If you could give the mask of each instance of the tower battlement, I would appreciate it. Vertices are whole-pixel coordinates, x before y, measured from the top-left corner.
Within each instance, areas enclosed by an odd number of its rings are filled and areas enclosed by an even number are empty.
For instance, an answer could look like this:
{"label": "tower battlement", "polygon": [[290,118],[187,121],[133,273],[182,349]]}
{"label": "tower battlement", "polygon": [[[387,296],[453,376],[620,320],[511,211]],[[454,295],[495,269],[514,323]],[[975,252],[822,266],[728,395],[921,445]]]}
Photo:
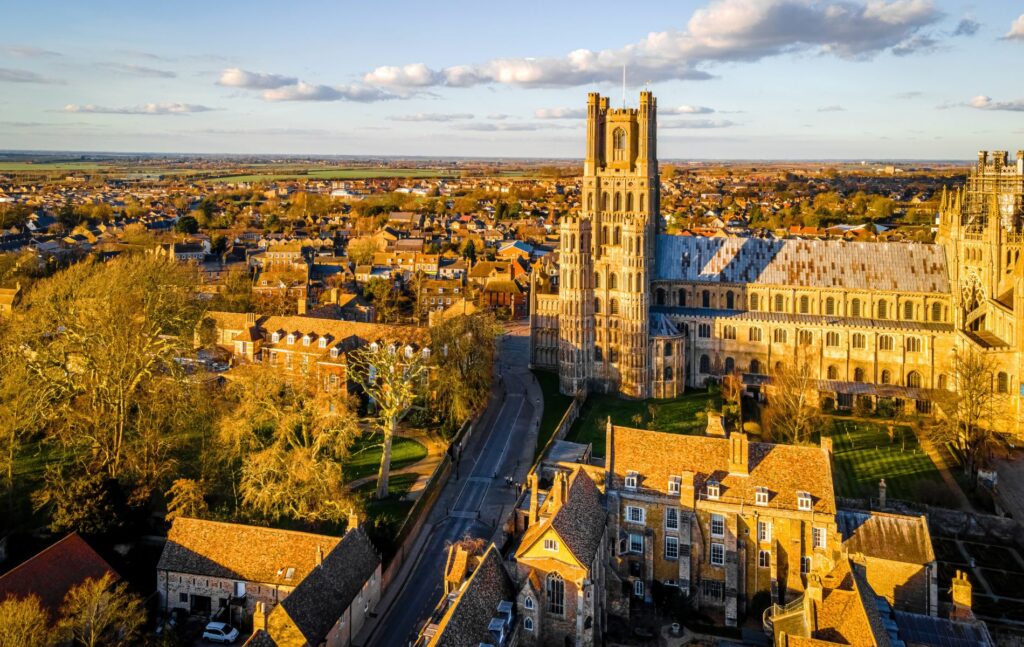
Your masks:
{"label": "tower battlement", "polygon": [[1013,174],[1024,175],[1024,150],[1017,150],[1015,164],[1011,162],[1008,151],[1001,150],[991,151],[985,151],[983,150],[978,152],[977,170],[979,173],[992,172],[999,172]]}

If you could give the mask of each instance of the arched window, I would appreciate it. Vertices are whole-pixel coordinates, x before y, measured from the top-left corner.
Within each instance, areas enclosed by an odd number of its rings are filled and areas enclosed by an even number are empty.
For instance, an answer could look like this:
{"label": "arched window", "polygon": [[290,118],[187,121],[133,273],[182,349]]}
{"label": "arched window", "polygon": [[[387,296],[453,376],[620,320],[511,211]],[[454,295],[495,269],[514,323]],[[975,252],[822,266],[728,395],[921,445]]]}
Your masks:
{"label": "arched window", "polygon": [[524,608],[527,610],[534,610],[534,601],[532,596],[527,596],[524,601]]}
{"label": "arched window", "polygon": [[827,368],[827,379],[832,380],[838,380],[838,371],[837,367],[833,365],[829,365]]}
{"label": "arched window", "polygon": [[751,327],[748,332],[748,337],[749,341],[754,342],[758,342],[762,341],[762,329],[758,327]]}
{"label": "arched window", "polygon": [[799,302],[799,310],[801,314],[808,314],[810,311],[810,306],[809,297],[805,295],[801,295]]}
{"label": "arched window", "polygon": [[1009,389],[1009,382],[1007,373],[1003,372],[999,372],[997,375],[996,392],[1002,394],[1008,393]]}
{"label": "arched window", "polygon": [[735,360],[731,357],[727,357],[724,366],[726,374],[729,374],[733,372],[735,368]]}
{"label": "arched window", "polygon": [[525,630],[532,632],[534,629],[534,624],[533,619],[529,617],[525,617],[523,624]]}
{"label": "arched window", "polygon": [[888,351],[892,351],[894,347],[894,341],[892,336],[888,335],[881,335],[878,342],[879,350]]}
{"label": "arched window", "polygon": [[699,372],[705,374],[710,372],[710,358],[706,355],[701,355],[699,362]]}
{"label": "arched window", "polygon": [[671,343],[667,343],[664,345],[663,356],[666,357],[671,357],[673,353],[673,348]]}
{"label": "arched window", "polygon": [[884,300],[880,300],[877,305],[877,317],[880,319],[888,319],[888,303]]}
{"label": "arched window", "polygon": [[665,305],[665,292],[663,288],[658,288],[655,293],[655,300],[657,306]]}
{"label": "arched window", "polygon": [[703,290],[701,295],[702,301],[702,308],[710,308],[710,292],[707,290]]}
{"label": "arched window", "polygon": [[726,294],[726,308],[731,310],[734,309],[735,300],[734,293],[729,290]]}
{"label": "arched window", "polygon": [[600,298],[595,298],[594,305],[594,313],[597,314],[601,314],[602,303]]}
{"label": "arched window", "polygon": [[614,298],[609,301],[609,314],[614,316],[619,314],[619,303],[617,299]]}
{"label": "arched window", "polygon": [[617,212],[621,210],[622,202],[622,197],[621,192],[616,192],[614,196],[614,205],[613,210]]}
{"label": "arched window", "polygon": [[851,337],[851,346],[855,349],[864,349],[866,345],[866,336],[862,333],[853,333]]}
{"label": "arched window", "polygon": [[932,316],[931,314],[932,321],[938,322],[942,320],[942,304],[939,302],[934,302],[931,308]]}
{"label": "arched window", "polygon": [[860,367],[854,368],[854,376],[853,378],[854,382],[865,382],[864,370]]}
{"label": "arched window", "polygon": [[937,379],[937,384],[939,389],[944,389],[944,390],[948,388],[948,377],[944,374],[940,374]]}
{"label": "arched window", "polygon": [[626,133],[624,129],[620,128],[616,128],[613,132],[612,138],[613,148],[613,153],[612,157],[613,161],[622,161],[625,159],[626,143]]}
{"label": "arched window", "polygon": [[782,312],[784,309],[784,296],[778,293],[775,297],[775,302],[774,311],[778,312]]}
{"label": "arched window", "polygon": [[606,190],[602,195],[601,207],[603,211],[607,211],[609,208],[609,195]]}
{"label": "arched window", "polygon": [[914,304],[908,301],[904,303],[904,311],[903,320],[914,320]]}
{"label": "arched window", "polygon": [[664,368],[663,374],[663,378],[665,381],[669,381],[673,380],[673,370],[671,366],[668,366]]}
{"label": "arched window", "polygon": [[710,338],[711,334],[711,325],[706,323],[698,324],[698,337],[703,338]]}
{"label": "arched window", "polygon": [[626,212],[633,212],[633,202],[634,200],[632,192],[627,192],[626,197]]}
{"label": "arched window", "polygon": [[621,227],[617,226],[614,229],[614,234],[613,245],[621,245]]}
{"label": "arched window", "polygon": [[880,384],[889,384],[891,381],[891,372],[887,369],[882,369],[880,376]]}
{"label": "arched window", "polygon": [[778,328],[773,330],[773,339],[774,343],[787,343],[787,331],[784,329]]}
{"label": "arched window", "polygon": [[564,615],[564,581],[560,574],[553,572],[548,574],[546,581],[546,587],[547,609],[548,613],[560,616]]}
{"label": "arched window", "polygon": [[835,301],[833,297],[827,297],[825,303],[825,314],[830,316],[835,314]]}
{"label": "arched window", "polygon": [[637,273],[635,276],[635,291],[639,293],[642,291],[642,284],[643,278],[641,273]]}
{"label": "arched window", "polygon": [[608,288],[615,291],[618,287],[618,283],[617,274],[611,273],[608,278]]}
{"label": "arched window", "polygon": [[594,287],[596,288],[600,288],[601,286],[601,278],[600,273],[596,272],[594,274]]}
{"label": "arched window", "polygon": [[724,325],[722,331],[722,335],[724,339],[729,340],[736,340],[736,330],[735,326],[731,325]]}
{"label": "arched window", "polygon": [[921,351],[922,343],[920,338],[916,337],[907,337],[905,340],[906,349],[908,353],[917,353]]}
{"label": "arched window", "polygon": [[678,294],[678,305],[684,308],[687,304],[687,294],[685,289],[679,289]]}
{"label": "arched window", "polygon": [[639,197],[639,210],[640,212],[644,212],[645,208],[645,197],[643,193],[641,193]]}
{"label": "arched window", "polygon": [[593,209],[593,195],[592,193],[588,193],[587,200],[587,207],[588,211],[592,211]]}
{"label": "arched window", "polygon": [[600,346],[595,346],[594,353],[594,359],[597,363],[603,361],[603,355],[602,350]]}
{"label": "arched window", "polygon": [[569,250],[571,251],[575,249],[576,247],[576,239],[575,234],[570,234],[569,241]]}
{"label": "arched window", "polygon": [[761,367],[759,362],[756,358],[750,361],[749,372],[753,374],[761,374]]}
{"label": "arched window", "polygon": [[914,388],[920,388],[922,383],[922,378],[920,373],[916,371],[910,371],[907,375],[906,382],[906,386]]}
{"label": "arched window", "polygon": [[853,299],[850,303],[850,317],[861,317],[861,303],[859,299]]}
{"label": "arched window", "polygon": [[619,359],[619,353],[617,347],[612,347],[609,351],[609,359],[611,363],[618,363]]}
{"label": "arched window", "polygon": [[759,305],[758,296],[757,294],[751,294],[749,297],[750,310],[757,310]]}

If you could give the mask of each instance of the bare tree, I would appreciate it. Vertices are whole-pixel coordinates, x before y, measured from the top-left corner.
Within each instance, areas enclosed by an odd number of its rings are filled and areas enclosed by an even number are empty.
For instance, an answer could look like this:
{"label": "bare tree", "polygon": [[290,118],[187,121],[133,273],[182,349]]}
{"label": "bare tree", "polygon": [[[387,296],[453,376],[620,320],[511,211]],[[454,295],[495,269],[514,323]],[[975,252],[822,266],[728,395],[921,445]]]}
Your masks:
{"label": "bare tree", "polygon": [[429,355],[426,350],[418,352],[410,346],[401,347],[396,344],[379,344],[375,342],[350,353],[348,359],[350,377],[360,385],[372,400],[377,412],[378,424],[383,436],[383,451],[378,476],[376,499],[387,497],[393,436],[401,419],[409,412],[422,389],[427,370]]}
{"label": "bare tree", "polygon": [[16,341],[7,335],[11,331],[0,330],[0,451],[0,465],[3,469],[8,496],[9,512],[13,515],[14,467],[26,444],[40,431],[45,415],[45,400],[36,388],[26,365],[26,360]]}
{"label": "bare tree", "polygon": [[115,584],[111,574],[107,573],[98,579],[88,579],[67,592],[61,608],[61,619],[59,625],[65,634],[73,643],[87,647],[121,647],[135,644],[139,636],[139,632],[145,620],[145,612],[141,599],[127,591],[127,586],[123,581]]}
{"label": "bare tree", "polygon": [[797,444],[809,442],[813,433],[822,429],[828,422],[828,418],[822,414],[814,372],[805,355],[799,352],[791,363],[778,365],[770,374],[771,381],[768,390],[768,403],[763,413],[765,428],[776,441]]}
{"label": "bare tree", "polygon": [[168,500],[166,520],[171,521],[179,516],[196,517],[201,517],[208,513],[208,506],[206,500],[206,484],[202,481],[192,479],[180,478],[174,481],[171,487],[165,494]]}
{"label": "bare tree", "polygon": [[49,647],[58,643],[58,635],[50,623],[47,612],[42,608],[38,597],[31,595],[25,598],[8,597],[0,603],[0,647],[23,647],[29,645],[43,647]]}
{"label": "bare tree", "polygon": [[997,430],[1000,412],[1004,407],[1007,396],[996,392],[993,383],[995,368],[992,359],[983,353],[970,348],[954,355],[952,377],[953,390],[940,393],[936,400],[939,411],[926,430],[930,438],[938,444],[951,443],[963,451],[965,460],[964,468],[976,486],[978,470],[989,466],[997,443]]}
{"label": "bare tree", "polygon": [[436,370],[431,377],[432,396],[444,418],[451,425],[459,425],[481,407],[489,395],[493,379],[493,368],[497,345],[497,339],[503,330],[490,313],[480,312],[469,315],[454,317],[430,329],[431,347],[437,351],[431,357],[432,365]]}

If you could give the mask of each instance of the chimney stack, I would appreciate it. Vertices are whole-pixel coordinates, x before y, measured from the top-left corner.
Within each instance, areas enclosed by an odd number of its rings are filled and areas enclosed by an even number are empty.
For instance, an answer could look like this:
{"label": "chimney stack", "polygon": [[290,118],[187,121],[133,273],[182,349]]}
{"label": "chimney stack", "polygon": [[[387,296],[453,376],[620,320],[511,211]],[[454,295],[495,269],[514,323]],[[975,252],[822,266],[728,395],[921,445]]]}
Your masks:
{"label": "chimney stack", "polygon": [[307,302],[305,297],[298,297],[297,302],[297,314],[301,316],[306,315],[307,311]]}
{"label": "chimney stack", "polygon": [[952,594],[953,610],[951,614],[951,619],[956,620],[974,620],[974,614],[972,608],[972,586],[965,572],[957,570],[952,581]]}
{"label": "chimney stack", "polygon": [[550,502],[550,510],[553,515],[559,509],[564,502],[563,496],[564,492],[564,484],[565,478],[564,474],[560,471],[555,474],[553,483],[548,495],[548,499]]}
{"label": "chimney stack", "polygon": [[249,328],[255,326],[256,322],[256,313],[250,312],[246,314],[246,324]]}
{"label": "chimney stack", "polygon": [[257,602],[255,608],[253,615],[253,631],[266,630],[267,628],[266,616],[267,616],[265,602]]}
{"label": "chimney stack", "polygon": [[886,506],[886,495],[887,487],[884,478],[879,481],[879,505],[883,510]]}
{"label": "chimney stack", "polygon": [[358,515],[354,510],[350,509],[348,517],[348,524],[346,530],[346,532],[354,530],[359,527],[360,523]]}
{"label": "chimney stack", "polygon": [[531,527],[539,521],[539,499],[537,477],[535,472],[528,475],[528,485],[530,489],[530,498],[528,523]]}
{"label": "chimney stack", "polygon": [[741,475],[745,476],[749,475],[749,444],[746,434],[742,432],[734,432],[728,437],[729,449],[729,473],[735,475]]}

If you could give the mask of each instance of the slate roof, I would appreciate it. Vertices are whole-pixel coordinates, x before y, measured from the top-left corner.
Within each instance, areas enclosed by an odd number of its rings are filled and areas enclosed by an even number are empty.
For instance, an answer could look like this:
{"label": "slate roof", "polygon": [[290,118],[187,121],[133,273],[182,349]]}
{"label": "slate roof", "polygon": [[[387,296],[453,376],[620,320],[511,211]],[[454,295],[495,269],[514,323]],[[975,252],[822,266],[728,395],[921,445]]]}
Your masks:
{"label": "slate roof", "polygon": [[491,619],[498,616],[497,606],[502,600],[515,601],[515,590],[496,547],[492,543],[481,559],[479,564],[464,585],[457,598],[439,622],[437,631],[428,644],[432,647],[464,647],[492,643],[494,639],[488,628]]}
{"label": "slate roof", "polygon": [[830,240],[773,240],[757,238],[711,238],[695,236],[658,235],[656,245],[654,280],[737,283],[822,288],[866,289],[921,293],[950,292],[943,247],[933,244],[884,242],[853,242]]}
{"label": "slate roof", "polygon": [[[312,572],[319,556],[329,554],[341,540],[337,537],[262,527],[178,517],[174,520],[158,564],[158,570],[289,586],[296,586]],[[289,577],[289,569],[294,569]]]}
{"label": "slate roof", "polygon": [[70,589],[88,579],[98,579],[110,572],[116,581],[121,579],[108,563],[76,533],[72,533],[9,571],[0,578],[0,602],[8,596],[22,598],[33,595],[38,597],[43,608],[56,615],[66,594]]}
{"label": "slate roof", "polygon": [[605,514],[598,488],[588,475],[581,470],[576,470],[569,485],[567,499],[550,520],[550,525],[559,535],[573,554],[581,564],[588,566],[593,563],[605,529]]}
{"label": "slate roof", "polygon": [[[348,532],[324,558],[322,564],[314,569],[279,605],[289,616],[310,645],[321,645],[326,638],[328,633],[352,602],[366,581],[370,578],[381,563],[379,555],[364,530],[360,526]],[[276,607],[272,614],[278,612]]]}
{"label": "slate roof", "polygon": [[695,492],[700,496],[707,481],[716,479],[721,487],[720,501],[755,506],[757,486],[767,487],[769,491],[769,507],[797,510],[797,492],[805,491],[811,494],[813,512],[835,514],[835,502],[831,464],[825,452],[819,447],[750,442],[748,454],[749,476],[729,475],[729,439],[703,436],[691,436],[636,429],[614,425],[610,446],[606,448],[606,464],[612,472],[612,487],[622,491],[626,473],[633,470],[639,474],[638,491],[654,491],[667,496],[669,477],[682,475],[684,471],[693,471]]}
{"label": "slate roof", "polygon": [[[425,327],[401,326],[326,319],[297,315],[295,316],[259,316],[256,322],[258,330],[263,334],[265,340],[269,340],[274,331],[297,332],[301,334],[310,333],[320,336],[329,336],[335,341],[356,338],[367,342],[378,341],[408,343],[419,343],[428,341],[430,335]],[[248,328],[245,313],[237,313],[214,311],[207,314],[216,321],[217,329],[243,331]],[[298,343],[296,349],[313,350]]]}
{"label": "slate roof", "polygon": [[936,560],[925,516],[914,516],[874,512],[839,510],[836,516],[838,528],[843,538],[843,544],[850,554],[860,554],[885,560],[924,565]]}

